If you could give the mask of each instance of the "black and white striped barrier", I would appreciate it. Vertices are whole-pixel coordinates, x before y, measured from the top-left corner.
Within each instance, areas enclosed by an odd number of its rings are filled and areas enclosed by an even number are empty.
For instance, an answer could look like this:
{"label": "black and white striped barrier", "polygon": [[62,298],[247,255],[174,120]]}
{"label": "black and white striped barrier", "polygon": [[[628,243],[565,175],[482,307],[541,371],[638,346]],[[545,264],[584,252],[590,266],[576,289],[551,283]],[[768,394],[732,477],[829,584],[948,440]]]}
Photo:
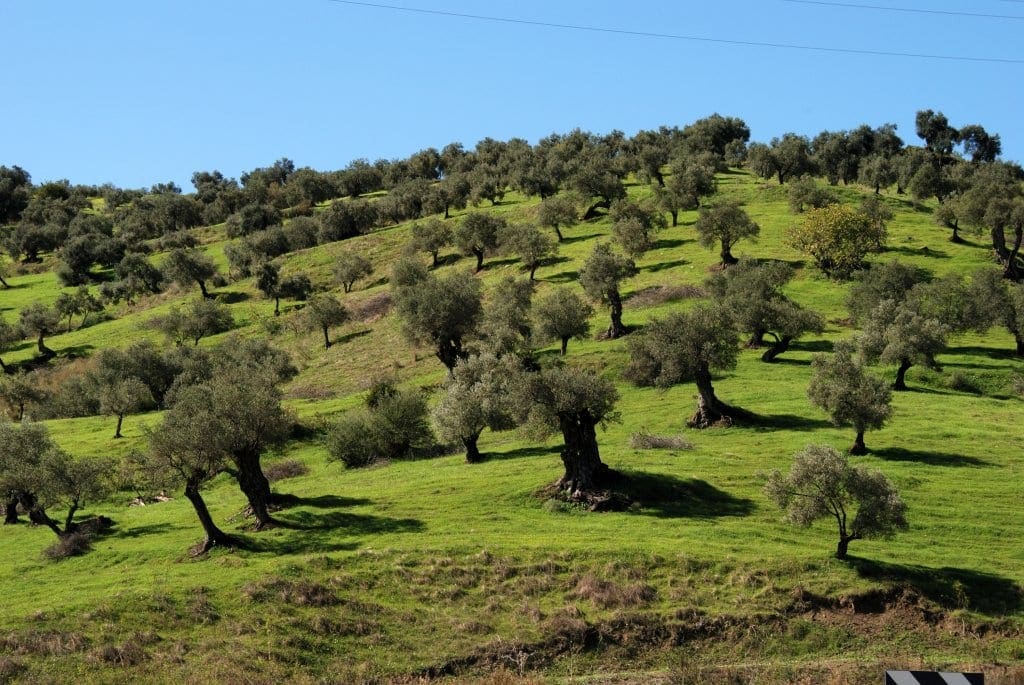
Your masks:
{"label": "black and white striped barrier", "polygon": [[886,671],[885,685],[984,685],[984,675],[980,673],[964,673],[921,671]]}

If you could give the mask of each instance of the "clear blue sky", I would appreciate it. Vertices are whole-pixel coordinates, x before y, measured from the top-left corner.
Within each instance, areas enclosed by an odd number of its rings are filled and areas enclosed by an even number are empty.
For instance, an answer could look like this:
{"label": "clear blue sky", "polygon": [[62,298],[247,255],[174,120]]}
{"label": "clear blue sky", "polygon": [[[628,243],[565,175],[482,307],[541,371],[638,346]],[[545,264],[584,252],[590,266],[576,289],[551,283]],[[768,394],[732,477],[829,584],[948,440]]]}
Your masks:
{"label": "clear blue sky", "polygon": [[[572,30],[354,6],[331,0],[142,1],[0,0],[0,39],[6,59],[0,77],[0,164],[24,166],[37,182],[57,178],[134,187],[172,179],[190,191],[192,171],[218,169],[230,177],[287,155],[300,166],[336,170],[355,158],[401,157],[425,147],[460,141],[469,149],[482,137],[536,139],[578,127],[600,133],[685,124],[714,112],[744,118],[758,141],[792,130],[802,134],[894,122],[905,141],[915,144],[913,114],[924,107],[943,111],[955,126],[976,122],[1002,137],[1005,158],[1024,161],[1024,65],[819,52]],[[889,11],[783,0],[609,2],[605,0],[382,0],[405,7],[695,37],[908,53],[1024,60],[1024,2],[1017,0],[849,0],[853,4],[1000,15],[1004,18]]]}

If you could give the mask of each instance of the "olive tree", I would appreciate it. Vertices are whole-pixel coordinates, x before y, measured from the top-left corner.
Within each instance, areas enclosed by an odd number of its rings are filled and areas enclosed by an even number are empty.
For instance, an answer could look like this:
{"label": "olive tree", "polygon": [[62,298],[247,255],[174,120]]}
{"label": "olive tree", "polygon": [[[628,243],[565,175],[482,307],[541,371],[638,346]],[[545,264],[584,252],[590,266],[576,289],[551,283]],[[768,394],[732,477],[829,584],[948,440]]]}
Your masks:
{"label": "olive tree", "polygon": [[480,284],[471,274],[460,272],[445,276],[419,273],[406,285],[392,277],[396,308],[401,320],[404,334],[412,342],[432,345],[438,358],[450,372],[460,358],[465,357],[464,340],[476,329],[483,312]]}
{"label": "olive tree", "polygon": [[46,306],[39,302],[34,302],[20,311],[19,318],[19,327],[26,336],[35,336],[37,340],[37,349],[42,357],[49,358],[54,356],[55,352],[45,345],[45,337],[56,333],[60,322],[60,315],[55,309]]}
{"label": "olive tree", "polygon": [[488,351],[459,361],[445,382],[443,396],[432,412],[434,424],[440,439],[459,442],[465,447],[467,463],[481,462],[482,457],[477,444],[480,435],[485,428],[495,431],[509,430],[515,426],[513,394],[517,374],[521,373],[518,363],[511,357],[499,358]]}
{"label": "olive tree", "polygon": [[905,374],[915,364],[933,365],[934,356],[945,348],[948,328],[936,319],[922,315],[906,304],[901,304],[891,300],[885,300],[874,309],[865,323],[859,342],[861,353],[866,360],[897,364],[898,368],[893,388],[899,391],[906,390]]}
{"label": "olive tree", "polygon": [[353,252],[346,251],[339,254],[333,268],[333,272],[337,281],[342,284],[345,293],[349,293],[357,280],[367,277],[373,273],[373,267],[369,260],[364,257]]}
{"label": "olive tree", "polygon": [[213,277],[218,272],[211,258],[198,249],[177,248],[169,252],[162,268],[165,279],[184,287],[197,283],[204,298],[211,297],[205,282]]}
{"label": "olive tree", "polygon": [[528,280],[517,279],[512,276],[506,276],[488,294],[478,333],[488,343],[487,348],[496,354],[501,355],[512,352],[524,358],[530,357],[532,353],[532,327],[530,317],[533,293],[533,283]]}
{"label": "olive tree", "polygon": [[[0,315],[0,352],[5,352],[10,346],[21,338],[21,333],[16,326],[11,325]],[[0,371],[7,372],[11,369],[0,358]]]}
{"label": "olive tree", "polygon": [[741,240],[747,239],[755,241],[760,231],[759,225],[753,221],[739,205],[734,203],[728,203],[717,206],[701,208],[695,225],[698,235],[698,243],[707,249],[714,249],[715,245],[720,245],[721,265],[728,266],[737,262],[731,251],[733,246]]}
{"label": "olive tree", "polygon": [[192,340],[195,347],[202,338],[230,330],[235,323],[229,307],[220,301],[200,298],[189,302],[184,309],[174,306],[164,315],[156,317],[150,321],[151,325],[161,332],[180,347],[186,340]]}
{"label": "olive tree", "polygon": [[638,271],[633,260],[618,254],[606,243],[598,243],[584,263],[580,271],[580,282],[585,292],[592,300],[606,302],[610,309],[611,322],[607,330],[607,338],[620,338],[628,332],[622,322],[622,300],[619,287],[623,279],[636,275]]}
{"label": "olive tree", "polygon": [[303,312],[307,328],[323,331],[325,349],[329,349],[333,344],[329,336],[329,329],[344,324],[351,318],[348,309],[336,298],[328,294],[316,294],[309,299]]}
{"label": "olive tree", "polygon": [[854,353],[854,347],[850,342],[837,342],[832,355],[816,354],[812,362],[813,375],[807,391],[811,403],[827,412],[832,423],[837,426],[852,426],[856,432],[855,441],[849,454],[862,455],[868,451],[864,441],[865,430],[881,428],[891,414],[891,390],[884,380],[869,373]]}
{"label": "olive tree", "polygon": [[771,335],[774,341],[762,355],[762,361],[773,362],[778,355],[786,351],[794,340],[809,332],[821,333],[825,323],[819,314],[806,310],[782,293],[781,289],[793,276],[793,269],[782,262],[758,263],[752,260],[742,259],[734,266],[711,277],[707,283],[708,289],[719,303],[729,312],[739,330],[750,334],[748,346],[757,348],[763,345],[765,335]]}
{"label": "olive tree", "polygon": [[417,222],[412,225],[411,230],[412,239],[411,244],[415,250],[426,252],[431,255],[432,261],[431,266],[435,268],[438,266],[438,257],[441,250],[453,243],[454,235],[450,225],[437,217],[432,217],[423,222]]}
{"label": "olive tree", "polygon": [[614,203],[610,211],[610,216],[613,223],[612,228],[613,238],[627,255],[635,259],[641,256],[653,247],[655,234],[666,227],[667,223],[661,212],[650,206],[640,204],[626,200],[621,200]]}
{"label": "olive tree", "polygon": [[575,225],[578,221],[578,212],[575,201],[567,195],[556,195],[545,199],[539,204],[537,211],[537,222],[540,226],[549,227],[554,230],[559,242],[565,240],[560,228]]}
{"label": "olive tree", "polygon": [[589,319],[595,311],[585,300],[568,288],[562,287],[554,290],[538,300],[533,309],[536,337],[542,341],[558,340],[561,346],[560,351],[561,356],[565,356],[569,339],[584,339],[590,332]]}
{"label": "olive tree", "polygon": [[15,373],[6,374],[0,378],[0,398],[8,407],[15,420],[20,422],[24,419],[26,407],[43,402],[47,398],[48,394],[40,384],[39,376],[34,373],[29,373],[23,370],[19,370]]}
{"label": "olive tree", "polygon": [[741,418],[745,412],[724,403],[716,396],[712,383],[712,370],[729,370],[735,367],[738,355],[737,336],[732,319],[722,307],[700,306],[688,312],[677,312],[662,320],[654,320],[643,329],[642,333],[627,341],[631,359],[623,375],[637,385],[665,388],[685,382],[694,382],[698,392],[698,402],[696,411],[686,424],[696,428],[731,425],[734,421]]}
{"label": "olive tree", "polygon": [[153,396],[147,385],[139,379],[134,377],[120,378],[105,378],[101,376],[102,381],[99,390],[99,397],[100,411],[104,414],[118,417],[114,437],[119,440],[122,436],[121,429],[125,415],[137,412],[154,404]]}
{"label": "olive tree", "polygon": [[794,462],[786,476],[776,469],[770,474],[765,490],[768,497],[784,510],[788,522],[807,528],[820,518],[832,518],[837,522],[839,536],[835,557],[841,560],[847,559],[848,546],[851,540],[892,537],[896,531],[907,529],[906,506],[893,485],[881,472],[861,466],[850,466],[847,457],[829,446],[810,445],[794,455]]}
{"label": "olive tree", "polygon": [[511,226],[506,232],[501,241],[502,246],[509,251],[519,256],[521,264],[529,271],[529,276],[531,281],[535,280],[535,272],[540,265],[557,254],[557,245],[553,239],[542,233],[535,225],[523,223]]}
{"label": "olive tree", "polygon": [[599,489],[609,484],[613,472],[601,461],[595,428],[619,420],[614,408],[619,397],[613,383],[589,370],[571,367],[553,367],[531,374],[524,374],[516,398],[518,416],[541,430],[560,431],[563,437],[561,456],[565,473],[554,485],[571,499],[585,501],[592,499]]}
{"label": "olive tree", "polygon": [[497,215],[480,211],[475,211],[467,214],[455,230],[454,239],[457,246],[464,254],[476,256],[476,272],[482,270],[485,254],[494,250],[499,246],[501,235],[507,225],[505,219]]}

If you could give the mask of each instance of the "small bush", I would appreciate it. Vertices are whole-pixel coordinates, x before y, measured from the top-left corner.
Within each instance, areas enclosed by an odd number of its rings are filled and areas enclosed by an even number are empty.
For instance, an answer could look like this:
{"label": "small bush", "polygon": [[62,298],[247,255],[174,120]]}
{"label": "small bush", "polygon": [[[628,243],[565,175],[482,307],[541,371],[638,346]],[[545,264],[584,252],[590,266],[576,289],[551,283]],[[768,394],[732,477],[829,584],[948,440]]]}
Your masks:
{"label": "small bush", "polygon": [[305,475],[309,473],[309,469],[306,464],[296,459],[287,459],[269,464],[264,470],[265,475],[269,481],[274,482]]}
{"label": "small bush", "polygon": [[368,409],[349,412],[329,431],[328,450],[330,458],[344,462],[348,468],[368,465],[378,461],[407,458],[430,449],[436,442],[427,420],[428,413],[426,399],[421,392],[413,390],[397,390],[389,381],[378,381],[371,389],[367,401]]}
{"label": "small bush", "polygon": [[629,446],[635,449],[674,449],[678,450],[694,448],[694,444],[680,436],[660,436],[652,434],[646,431],[641,431],[630,435]]}
{"label": "small bush", "polygon": [[91,540],[89,535],[84,532],[75,532],[61,536],[56,543],[46,548],[43,552],[44,557],[53,560],[59,560],[70,557],[84,554],[91,549]]}
{"label": "small bush", "polygon": [[134,666],[146,660],[148,655],[141,645],[133,640],[129,640],[120,646],[110,645],[98,649],[97,656],[99,660],[111,664],[123,666]]}
{"label": "small bush", "polygon": [[357,304],[352,306],[353,318],[361,322],[370,323],[377,321],[384,316],[391,310],[393,303],[390,292],[381,292],[370,297]]}
{"label": "small bush", "polygon": [[669,302],[687,299],[701,298],[707,295],[704,289],[698,286],[690,285],[678,285],[674,286],[652,286],[633,293],[627,298],[631,307],[640,308],[654,307]]}
{"label": "small bush", "polygon": [[373,435],[372,420],[368,412],[364,411],[354,411],[344,415],[329,429],[327,450],[328,448],[329,459],[342,461],[347,468],[356,468],[371,465],[381,458]]}
{"label": "small bush", "polygon": [[961,371],[954,371],[948,378],[946,382],[947,387],[953,390],[975,394],[983,394],[984,390],[980,381],[977,377],[972,374]]}

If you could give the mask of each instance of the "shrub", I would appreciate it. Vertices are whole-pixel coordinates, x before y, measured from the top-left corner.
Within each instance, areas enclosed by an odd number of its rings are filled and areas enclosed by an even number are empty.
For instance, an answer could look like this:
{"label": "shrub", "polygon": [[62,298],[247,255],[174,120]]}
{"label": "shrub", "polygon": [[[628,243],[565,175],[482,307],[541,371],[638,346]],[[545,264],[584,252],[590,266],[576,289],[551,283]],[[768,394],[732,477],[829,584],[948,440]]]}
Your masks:
{"label": "shrub", "polygon": [[309,473],[309,469],[306,464],[296,459],[285,459],[265,466],[264,473],[268,480],[272,482],[293,478],[305,475]]}
{"label": "shrub", "polygon": [[630,435],[629,446],[635,449],[694,449],[693,443],[680,436],[660,436],[649,433],[645,430]]}
{"label": "shrub", "polygon": [[421,392],[413,390],[397,390],[389,381],[381,381],[374,384],[367,400],[367,408],[347,413],[330,429],[328,437],[328,451],[330,460],[340,460],[349,468],[366,466],[379,461],[407,458],[431,448],[436,443],[429,425],[426,399]]}
{"label": "shrub", "polygon": [[46,548],[43,552],[44,557],[53,560],[59,560],[70,557],[84,554],[91,549],[91,540],[89,535],[84,532],[74,532],[60,537],[57,542]]}

